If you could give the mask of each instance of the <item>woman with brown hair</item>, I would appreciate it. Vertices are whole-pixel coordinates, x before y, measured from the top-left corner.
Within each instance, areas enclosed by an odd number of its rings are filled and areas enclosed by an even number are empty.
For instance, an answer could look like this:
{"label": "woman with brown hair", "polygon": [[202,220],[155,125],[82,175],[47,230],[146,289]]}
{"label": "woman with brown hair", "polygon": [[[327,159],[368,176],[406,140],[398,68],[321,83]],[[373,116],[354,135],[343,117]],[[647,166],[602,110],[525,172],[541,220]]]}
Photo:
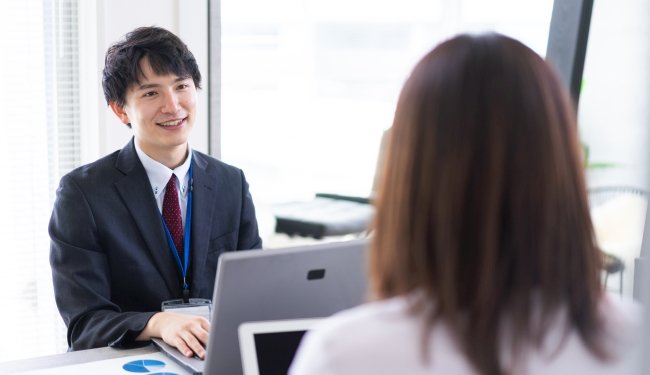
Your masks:
{"label": "woman with brown hair", "polygon": [[405,84],[397,106],[378,194],[369,265],[373,302],[333,316],[306,337],[292,366],[292,374],[625,374],[640,367],[639,312],[635,305],[607,296],[600,284],[600,259],[591,225],[574,110],[562,85],[545,61],[520,42],[498,34],[475,35],[462,35],[442,43],[420,61]]}

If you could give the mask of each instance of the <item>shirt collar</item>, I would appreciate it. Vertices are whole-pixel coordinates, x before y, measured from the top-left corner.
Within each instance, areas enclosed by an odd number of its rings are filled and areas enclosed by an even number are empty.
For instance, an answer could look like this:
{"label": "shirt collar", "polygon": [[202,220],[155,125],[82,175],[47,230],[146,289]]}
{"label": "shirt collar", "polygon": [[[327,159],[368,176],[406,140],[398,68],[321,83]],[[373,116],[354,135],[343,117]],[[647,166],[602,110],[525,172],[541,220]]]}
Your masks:
{"label": "shirt collar", "polygon": [[183,164],[172,170],[166,166],[150,157],[134,142],[135,146],[136,152],[146,172],[154,193],[156,197],[163,193],[166,185],[173,174],[179,179],[181,188],[181,193],[184,197],[188,189],[183,188],[187,185],[187,180],[189,177],[187,176],[191,163],[192,151],[188,142],[188,155],[183,163]]}

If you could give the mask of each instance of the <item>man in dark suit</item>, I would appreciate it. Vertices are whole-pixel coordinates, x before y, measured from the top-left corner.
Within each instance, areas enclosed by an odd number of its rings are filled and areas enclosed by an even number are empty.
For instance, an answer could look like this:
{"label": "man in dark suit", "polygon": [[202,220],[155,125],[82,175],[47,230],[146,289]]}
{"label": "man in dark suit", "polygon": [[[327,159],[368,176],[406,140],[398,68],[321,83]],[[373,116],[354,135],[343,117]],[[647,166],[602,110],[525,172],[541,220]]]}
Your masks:
{"label": "man in dark suit", "polygon": [[103,75],[104,93],[109,106],[122,122],[133,130],[134,137],[123,149],[73,171],[61,179],[49,227],[51,242],[50,258],[57,306],[68,328],[68,343],[71,351],[103,346],[129,347],[159,336],[188,356],[204,357],[210,323],[204,317],[176,314],[161,310],[161,302],[175,299],[212,298],[217,261],[220,254],[227,251],[261,248],[253,203],[242,171],[189,148],[187,140],[196,118],[196,97],[201,78],[195,59],[182,41],[169,31],[154,27],[135,29],[107,50]]}

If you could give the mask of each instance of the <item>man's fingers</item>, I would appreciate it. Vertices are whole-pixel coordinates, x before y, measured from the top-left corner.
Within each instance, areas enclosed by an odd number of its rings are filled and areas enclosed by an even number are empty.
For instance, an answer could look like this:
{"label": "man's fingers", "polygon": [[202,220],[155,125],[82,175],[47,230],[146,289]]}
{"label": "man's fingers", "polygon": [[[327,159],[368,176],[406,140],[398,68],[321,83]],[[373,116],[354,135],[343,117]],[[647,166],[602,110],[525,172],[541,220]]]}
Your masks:
{"label": "man's fingers", "polygon": [[184,341],[184,344],[193,352],[188,355],[184,352],[183,352],[186,356],[190,357],[195,354],[200,358],[204,360],[205,354],[205,350],[203,345],[199,341],[192,333],[188,331],[184,331],[181,336]]}
{"label": "man's fingers", "polygon": [[191,357],[195,354],[194,353],[186,343],[182,337],[177,337],[177,338],[173,344],[181,353],[187,357]]}
{"label": "man's fingers", "polygon": [[197,326],[192,326],[191,329],[191,333],[199,340],[204,348],[207,344],[209,333],[209,323],[205,324],[204,325],[202,321],[201,324]]}
{"label": "man's fingers", "polygon": [[184,355],[188,357],[197,356],[200,358],[205,358],[205,347],[207,344],[210,324],[205,318],[196,316],[182,315],[167,312],[159,313],[163,319],[161,323],[161,336],[165,341],[174,346]]}
{"label": "man's fingers", "polygon": [[209,332],[210,328],[210,324],[208,320],[206,319],[201,319],[200,322],[201,328],[202,328],[207,332]]}

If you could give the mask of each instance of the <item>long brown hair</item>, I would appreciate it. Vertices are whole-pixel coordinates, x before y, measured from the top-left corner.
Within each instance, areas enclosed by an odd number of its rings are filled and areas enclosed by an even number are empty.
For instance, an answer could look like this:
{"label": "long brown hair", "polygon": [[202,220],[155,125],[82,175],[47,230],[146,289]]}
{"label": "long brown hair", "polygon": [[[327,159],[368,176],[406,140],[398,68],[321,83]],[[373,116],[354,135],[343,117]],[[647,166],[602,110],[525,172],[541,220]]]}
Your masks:
{"label": "long brown hair", "polygon": [[[597,310],[601,289],[599,279],[600,260],[590,219],[574,110],[566,92],[549,66],[534,52],[516,40],[497,34],[461,35],[439,45],[419,62],[404,86],[397,107],[378,193],[370,266],[372,290],[378,299],[410,294],[423,296],[434,307],[427,316],[428,328],[440,321],[447,325],[471,363],[482,374],[502,374],[505,370],[499,359],[504,318],[508,316],[511,347],[515,355],[521,344],[541,345],[553,314],[561,308],[567,309],[568,329],[575,328],[588,348],[599,358],[607,357],[599,342],[602,329]],[[533,312],[541,308],[541,319],[532,319]]]}

